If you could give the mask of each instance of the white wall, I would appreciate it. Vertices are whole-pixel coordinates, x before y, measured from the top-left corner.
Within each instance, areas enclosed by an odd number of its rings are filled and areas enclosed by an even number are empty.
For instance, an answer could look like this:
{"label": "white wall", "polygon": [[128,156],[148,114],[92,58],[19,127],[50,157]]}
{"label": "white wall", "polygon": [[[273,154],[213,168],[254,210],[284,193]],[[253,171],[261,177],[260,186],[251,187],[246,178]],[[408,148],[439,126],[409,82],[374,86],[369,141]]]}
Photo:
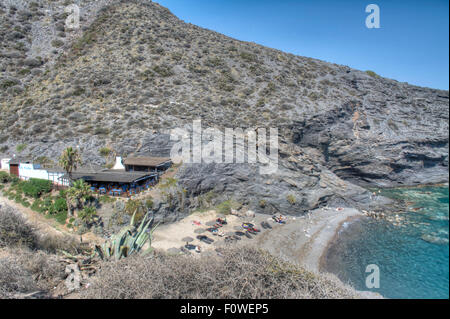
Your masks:
{"label": "white wall", "polygon": [[9,164],[10,158],[3,158],[2,160],[1,158],[0,164],[0,168],[5,170],[9,170]]}
{"label": "white wall", "polygon": [[20,178],[28,180],[30,178],[35,178],[48,180],[48,173],[46,170],[40,169],[40,165],[36,164],[21,164],[23,163],[19,164],[19,176]]}
{"label": "white wall", "polygon": [[120,157],[116,157],[115,165],[114,165],[112,169],[117,170],[121,170],[125,169],[125,167],[122,163],[122,158]]}
{"label": "white wall", "polygon": [[[63,181],[57,179],[65,174],[64,173],[64,172],[53,173],[49,173],[46,169],[41,169],[39,164],[19,164],[19,177],[22,179],[27,180],[31,178],[36,178],[40,179],[49,180],[53,182],[54,184],[63,185]],[[57,175],[53,177],[52,175]]]}

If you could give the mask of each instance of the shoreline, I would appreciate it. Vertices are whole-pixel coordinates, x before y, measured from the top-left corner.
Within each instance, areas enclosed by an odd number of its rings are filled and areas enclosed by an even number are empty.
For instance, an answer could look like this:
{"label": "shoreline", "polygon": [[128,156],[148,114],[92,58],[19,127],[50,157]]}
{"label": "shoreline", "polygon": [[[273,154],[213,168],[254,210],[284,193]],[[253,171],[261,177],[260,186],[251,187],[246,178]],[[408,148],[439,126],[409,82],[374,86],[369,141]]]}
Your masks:
{"label": "shoreline", "polygon": [[428,183],[413,185],[407,185],[391,186],[385,187],[375,186],[365,187],[367,190],[376,189],[388,190],[393,189],[403,189],[416,188],[435,187],[449,187],[449,183],[447,180],[446,182],[434,183]]}
{"label": "shoreline", "polygon": [[323,251],[319,261],[318,268],[319,272],[327,272],[324,267],[325,265],[325,261],[327,257],[327,255],[331,246],[337,239],[339,235],[341,230],[344,228],[344,224],[347,224],[355,222],[359,220],[364,216],[366,215],[362,214],[361,215],[357,215],[351,216],[344,220],[337,226],[336,231],[334,235],[328,242],[326,247]]}
{"label": "shoreline", "polygon": [[345,222],[352,218],[365,216],[359,210],[352,208],[320,208],[312,211],[305,216],[297,217],[291,217],[286,225],[282,225],[275,227],[270,231],[264,233],[257,239],[256,244],[259,247],[267,250],[274,255],[292,263],[300,265],[311,271],[318,273],[321,272],[320,266],[320,262],[340,229]]}

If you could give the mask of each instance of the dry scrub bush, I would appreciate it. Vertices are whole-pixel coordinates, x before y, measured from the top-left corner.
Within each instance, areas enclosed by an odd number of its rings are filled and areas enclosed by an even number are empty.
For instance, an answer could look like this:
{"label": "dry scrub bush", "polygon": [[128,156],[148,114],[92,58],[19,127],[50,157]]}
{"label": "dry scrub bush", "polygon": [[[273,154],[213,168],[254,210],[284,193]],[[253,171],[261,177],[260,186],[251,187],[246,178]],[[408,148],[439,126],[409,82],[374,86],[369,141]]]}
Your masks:
{"label": "dry scrub bush", "polygon": [[15,211],[10,207],[4,206],[0,206],[0,247],[23,246],[29,247],[31,248],[35,247],[37,241],[37,237],[33,229],[20,214]]}
{"label": "dry scrub bush", "polygon": [[78,254],[81,250],[80,244],[78,240],[74,237],[69,235],[62,235],[62,234],[58,236],[50,235],[42,235],[38,237],[37,244],[37,248],[45,251],[51,253],[56,253],[59,251],[63,250],[72,254]]}
{"label": "dry scrub bush", "polygon": [[48,291],[62,280],[65,276],[64,267],[58,260],[58,256],[48,253],[50,252],[54,253],[61,249],[72,252],[76,252],[79,248],[78,242],[71,236],[61,236],[41,235],[17,212],[9,206],[2,206],[0,209],[0,299],[9,298],[24,298],[28,294],[36,292],[40,292],[39,297],[48,297]]}
{"label": "dry scrub bush", "polygon": [[0,264],[0,299],[9,298],[22,298],[27,294],[39,291],[41,297],[48,297],[48,291],[64,278],[64,268],[62,264],[57,261],[56,256],[40,251],[31,251],[27,249],[20,248],[18,249],[12,249],[1,251]]}
{"label": "dry scrub bush", "polygon": [[285,263],[259,250],[251,248],[228,248],[221,251],[221,256],[206,255],[199,258],[193,258],[189,256],[172,256],[161,254],[146,257],[138,256],[110,262],[103,263],[101,269],[92,281],[90,287],[81,293],[82,298],[246,298],[250,299],[269,298],[348,298],[357,297],[352,289],[343,285],[336,280],[311,273],[302,268]]}
{"label": "dry scrub bush", "polygon": [[9,206],[0,206],[0,248],[5,247],[27,247],[27,248],[44,250],[48,252],[55,253],[59,250],[64,250],[68,252],[75,253],[80,250],[79,242],[74,237],[67,235],[62,235],[58,236],[46,234],[39,234],[26,220],[22,215]]}

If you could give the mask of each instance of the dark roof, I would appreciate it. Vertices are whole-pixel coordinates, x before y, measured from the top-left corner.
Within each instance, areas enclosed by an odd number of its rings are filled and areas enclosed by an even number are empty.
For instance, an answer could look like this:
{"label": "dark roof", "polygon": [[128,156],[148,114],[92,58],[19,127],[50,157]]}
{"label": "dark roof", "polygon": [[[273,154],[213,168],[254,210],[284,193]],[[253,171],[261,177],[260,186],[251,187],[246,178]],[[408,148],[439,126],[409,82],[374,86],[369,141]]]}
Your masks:
{"label": "dark roof", "polygon": [[[109,170],[107,171],[102,171],[94,173],[90,172],[84,172],[86,173],[78,172],[72,172],[72,179],[76,180],[81,179],[85,181],[102,182],[132,183],[147,177],[156,176],[156,173],[140,172],[130,172],[118,171],[120,172],[114,171]],[[68,178],[67,173],[60,178]]]}
{"label": "dark roof", "polygon": [[[108,170],[98,165],[90,164],[80,167],[73,171],[73,173],[84,173],[82,174],[89,173],[94,173],[106,170]],[[51,167],[42,167],[49,172],[65,172],[64,168],[63,168],[59,166],[53,166]]]}
{"label": "dark roof", "polygon": [[27,158],[13,157],[9,162],[10,166],[11,164],[13,165],[17,165],[21,163],[29,163],[33,162],[31,160]]}
{"label": "dark roof", "polygon": [[126,158],[123,162],[124,165],[132,165],[143,166],[156,167],[168,162],[172,160],[168,157],[149,157],[142,156],[138,157],[130,157]]}
{"label": "dark roof", "polygon": [[44,167],[43,169],[47,170],[47,172],[54,173],[58,173],[65,172],[63,168],[57,166],[55,167]]}

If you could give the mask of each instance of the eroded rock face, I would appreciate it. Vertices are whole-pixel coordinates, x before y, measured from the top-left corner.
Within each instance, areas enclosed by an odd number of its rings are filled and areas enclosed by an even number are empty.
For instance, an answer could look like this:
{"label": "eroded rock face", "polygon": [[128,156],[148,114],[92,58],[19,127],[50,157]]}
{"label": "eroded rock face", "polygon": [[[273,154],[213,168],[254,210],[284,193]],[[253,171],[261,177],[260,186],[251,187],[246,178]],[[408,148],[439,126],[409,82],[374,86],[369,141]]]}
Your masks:
{"label": "eroded rock face", "polygon": [[360,96],[352,101],[343,104],[339,107],[328,112],[316,114],[305,120],[296,122],[291,126],[293,143],[307,149],[321,150],[319,153],[312,151],[318,161],[341,177],[360,185],[393,186],[448,182],[448,141],[449,99],[448,92],[403,85],[394,89],[389,85],[390,81],[374,83],[355,76],[355,83],[359,83]]}

